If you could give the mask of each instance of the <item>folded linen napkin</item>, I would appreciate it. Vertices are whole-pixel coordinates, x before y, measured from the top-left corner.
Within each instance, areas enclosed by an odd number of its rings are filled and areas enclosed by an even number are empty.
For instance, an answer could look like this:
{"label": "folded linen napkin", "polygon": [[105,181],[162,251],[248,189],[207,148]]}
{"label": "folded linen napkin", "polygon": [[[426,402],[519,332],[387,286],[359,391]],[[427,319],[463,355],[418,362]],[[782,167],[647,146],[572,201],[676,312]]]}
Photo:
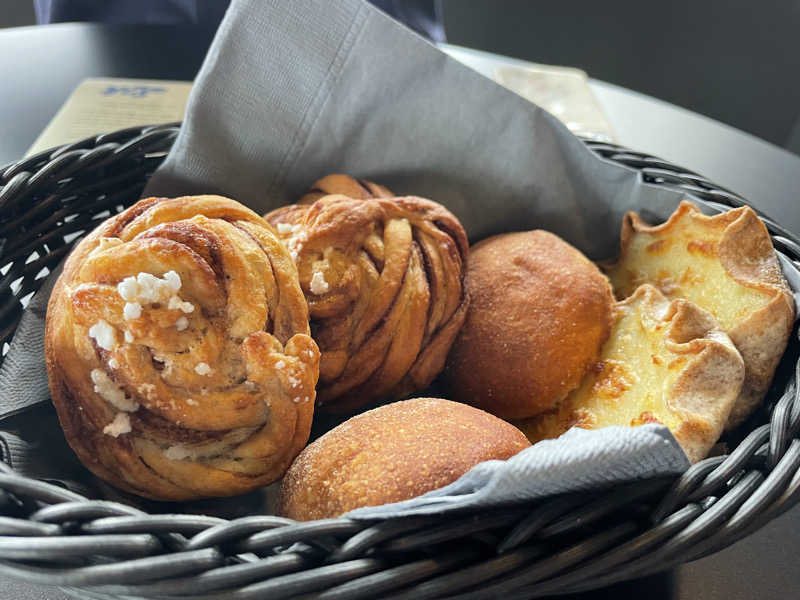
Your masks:
{"label": "folded linen napkin", "polygon": [[[636,171],[599,159],[551,115],[458,63],[362,0],[321,1],[233,0],[210,49],[190,97],[186,119],[172,150],[146,190],[146,195],[219,193],[235,198],[261,213],[290,201],[318,177],[340,171],[380,182],[399,194],[421,195],[443,203],[461,219],[472,241],[503,231],[539,228],[554,231],[595,259],[616,253],[621,216],[633,208],[654,219],[667,217],[685,195],[643,183]],[[442,511],[500,503],[682,472],[689,463],[667,428],[655,426],[571,432],[557,440],[540,443],[510,460],[485,462],[448,487],[399,505],[354,511],[353,518]],[[43,359],[43,327],[48,288],[34,296],[0,372],[0,427],[12,441],[13,464],[33,476],[89,481],[77,465],[66,469],[62,461],[31,460],[31,456],[69,455],[49,407]],[[42,423],[40,431],[29,422]]]}

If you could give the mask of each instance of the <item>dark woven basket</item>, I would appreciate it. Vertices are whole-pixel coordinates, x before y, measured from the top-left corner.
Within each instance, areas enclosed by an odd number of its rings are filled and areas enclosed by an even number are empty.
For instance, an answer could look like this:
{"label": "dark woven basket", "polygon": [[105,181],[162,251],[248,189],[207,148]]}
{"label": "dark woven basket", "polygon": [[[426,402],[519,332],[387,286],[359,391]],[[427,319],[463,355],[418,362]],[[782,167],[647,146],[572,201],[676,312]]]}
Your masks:
{"label": "dark woven basket", "polygon": [[[341,518],[299,523],[272,516],[255,516],[232,520],[190,515],[149,514],[122,504],[87,499],[61,487],[21,476],[0,462],[0,573],[27,581],[80,589],[84,597],[106,598],[113,594],[165,598],[402,598],[524,598],[586,590],[662,570],[716,551],[751,533],[792,506],[800,499],[800,412],[798,350],[795,331],[763,410],[727,442],[732,453],[703,460],[677,479],[649,481],[494,510],[443,517],[422,517],[359,522]],[[94,227],[100,220],[132,204],[174,140],[178,125],[121,130],[40,154],[0,169],[0,335],[5,349],[14,332],[25,301],[44,282],[44,275],[68,253],[76,237]],[[604,158],[638,169],[646,182],[683,189],[721,210],[744,204],[744,200],[688,170],[613,145],[587,142],[590,148]],[[764,218],[785,266],[800,268],[800,244],[795,236]]]}

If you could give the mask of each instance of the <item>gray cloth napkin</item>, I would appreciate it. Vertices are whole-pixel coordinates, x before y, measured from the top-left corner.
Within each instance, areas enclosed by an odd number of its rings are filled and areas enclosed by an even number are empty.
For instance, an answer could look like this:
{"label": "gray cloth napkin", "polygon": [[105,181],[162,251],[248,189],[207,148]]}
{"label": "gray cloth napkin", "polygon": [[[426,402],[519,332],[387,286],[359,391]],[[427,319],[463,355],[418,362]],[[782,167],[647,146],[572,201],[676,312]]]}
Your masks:
{"label": "gray cloth napkin", "polygon": [[[191,95],[185,123],[172,152],[147,189],[148,194],[171,195],[219,191],[264,212],[291,201],[317,178],[333,172],[347,172],[385,184],[396,193],[427,196],[446,205],[458,216],[473,241],[501,231],[538,228],[553,230],[595,258],[614,255],[623,213],[637,206],[667,216],[681,196],[642,185],[635,172],[601,161],[551,115],[461,65],[364,2],[350,0],[322,5],[308,0],[293,2],[241,0],[232,3]],[[452,485],[405,503],[355,511],[348,516],[363,518],[437,512],[528,499],[634,479],[683,472],[689,462],[667,429],[661,426],[571,432],[558,440],[538,444],[510,460],[482,463]]]}
{"label": "gray cloth napkin", "polygon": [[[171,152],[148,186],[146,195],[220,193],[235,198],[261,213],[291,201],[315,179],[337,171],[375,180],[399,194],[423,195],[444,204],[460,218],[473,242],[496,232],[539,228],[554,231],[596,260],[616,254],[622,214],[634,208],[652,221],[666,218],[685,195],[643,183],[637,171],[599,159],[551,115],[449,58],[433,46],[361,0],[322,2],[318,0],[233,0],[208,54],[189,99],[186,120]],[[687,468],[687,460],[665,427],[652,426],[591,432],[577,431],[524,451],[510,461],[484,463],[453,485],[411,502],[353,513],[357,517],[395,511],[440,511],[469,506],[485,506],[634,479],[677,473]],[[47,303],[45,291],[39,293],[26,313],[11,351],[15,355],[0,368],[0,428],[9,431],[22,412],[42,410],[51,415],[42,366],[42,309]],[[41,456],[63,451],[63,435],[58,443],[43,442],[31,427],[18,429],[15,464],[30,465],[29,475],[57,477],[61,467],[44,460],[24,460],[32,447]]]}
{"label": "gray cloth napkin", "polygon": [[44,358],[45,322],[47,305],[51,291],[62,269],[60,264],[51,274],[31,300],[24,312],[9,348],[9,351],[0,369],[0,420],[13,416],[26,410],[29,406],[46,401],[49,397],[48,381]]}
{"label": "gray cloth napkin", "polygon": [[172,151],[145,191],[148,196],[218,192],[232,197],[262,213],[293,200],[317,178],[339,171],[378,181],[397,193],[428,197],[445,205],[460,218],[472,241],[503,231],[540,228],[558,233],[593,258],[605,258],[616,254],[621,219],[626,211],[642,207],[650,217],[668,217],[682,196],[664,189],[642,185],[636,171],[599,160],[553,116],[457,62],[362,0],[319,1],[234,0],[221,24],[189,98],[185,122]]}
{"label": "gray cloth napkin", "polygon": [[346,514],[350,519],[376,519],[390,517],[435,514],[457,509],[479,508],[521,501],[532,501],[556,494],[608,487],[615,483],[682,472],[690,465],[667,427],[649,424],[637,428],[610,427],[593,431],[573,428],[555,440],[544,440],[505,461],[487,461],[477,465],[453,483],[413,499],[386,505],[356,509]]}

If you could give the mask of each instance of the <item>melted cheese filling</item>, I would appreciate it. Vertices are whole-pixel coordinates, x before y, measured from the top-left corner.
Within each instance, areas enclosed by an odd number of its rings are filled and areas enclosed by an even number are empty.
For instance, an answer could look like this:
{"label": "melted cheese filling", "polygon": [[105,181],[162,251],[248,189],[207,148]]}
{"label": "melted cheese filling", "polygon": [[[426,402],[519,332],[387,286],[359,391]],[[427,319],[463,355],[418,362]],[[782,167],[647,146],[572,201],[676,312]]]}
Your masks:
{"label": "melted cheese filling", "polygon": [[724,330],[728,331],[745,318],[768,303],[772,298],[771,294],[742,285],[727,273],[719,259],[717,249],[723,230],[706,226],[691,219],[689,215],[683,215],[669,230],[655,233],[635,233],[623,259],[608,272],[612,286],[619,298],[628,297],[641,283],[652,283],[669,298],[684,298],[711,312],[717,319]]}
{"label": "melted cheese filling", "polygon": [[651,320],[641,312],[639,301],[630,305],[618,307],[619,316],[601,353],[600,359],[583,380],[581,385],[564,400],[557,411],[532,418],[519,425],[532,442],[557,437],[573,426],[594,429],[610,426],[635,426],[657,421],[674,430],[681,422],[666,405],[670,391],[689,356],[676,354],[665,346],[665,331],[669,322]]}

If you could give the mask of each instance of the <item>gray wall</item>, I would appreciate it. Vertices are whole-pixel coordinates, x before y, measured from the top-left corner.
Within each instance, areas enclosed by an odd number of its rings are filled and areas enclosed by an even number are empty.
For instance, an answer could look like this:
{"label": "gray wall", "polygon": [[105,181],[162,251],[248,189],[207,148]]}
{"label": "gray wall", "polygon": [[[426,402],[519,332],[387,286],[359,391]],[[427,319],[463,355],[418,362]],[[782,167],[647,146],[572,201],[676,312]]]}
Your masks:
{"label": "gray wall", "polygon": [[800,116],[800,0],[670,0],[666,2],[624,0],[443,0],[446,31],[450,42],[544,63],[583,67],[593,77],[646,93],[720,120],[782,146],[797,145],[800,152],[800,134],[791,135]]}
{"label": "gray wall", "polygon": [[[443,0],[446,30],[450,42],[544,63],[576,66],[587,70],[591,76],[649,94],[725,122],[800,154],[800,0],[672,0],[660,3],[632,0]],[[0,28],[35,24],[32,0],[0,0]]]}
{"label": "gray wall", "polygon": [[33,0],[0,0],[0,28],[31,25],[35,24],[35,14],[33,6]]}

